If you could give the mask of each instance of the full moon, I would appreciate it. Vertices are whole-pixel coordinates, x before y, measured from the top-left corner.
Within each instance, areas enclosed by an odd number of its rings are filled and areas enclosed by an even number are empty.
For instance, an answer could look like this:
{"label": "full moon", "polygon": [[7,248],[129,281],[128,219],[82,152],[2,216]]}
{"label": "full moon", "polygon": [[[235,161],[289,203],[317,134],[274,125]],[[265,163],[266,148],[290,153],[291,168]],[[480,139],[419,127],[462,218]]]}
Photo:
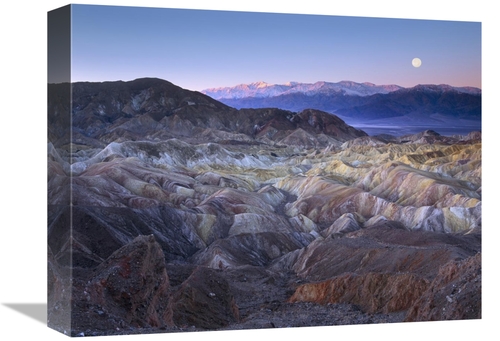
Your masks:
{"label": "full moon", "polygon": [[420,59],[418,58],[414,58],[412,61],[412,65],[416,68],[420,67],[422,63]]}

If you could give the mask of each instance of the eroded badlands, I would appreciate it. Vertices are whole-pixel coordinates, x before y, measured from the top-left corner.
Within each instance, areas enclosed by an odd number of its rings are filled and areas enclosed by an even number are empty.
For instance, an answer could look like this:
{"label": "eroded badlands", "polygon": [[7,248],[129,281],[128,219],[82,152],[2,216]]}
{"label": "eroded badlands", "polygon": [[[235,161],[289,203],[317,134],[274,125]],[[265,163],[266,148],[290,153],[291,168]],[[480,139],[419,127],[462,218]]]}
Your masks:
{"label": "eroded badlands", "polygon": [[[481,133],[446,138],[432,131],[404,137],[370,136],[349,126],[333,115],[314,110],[293,113],[276,109],[231,109],[204,96],[166,84],[146,83],[89,90],[86,84],[74,90],[73,137],[69,141],[62,125],[49,132],[49,322],[57,326],[71,308],[73,336],[192,330],[205,330],[481,318]],[[68,290],[72,292],[72,307],[67,304]],[[459,299],[467,291],[469,299]],[[67,226],[73,221],[71,234]],[[70,266],[73,282],[69,281]]]}

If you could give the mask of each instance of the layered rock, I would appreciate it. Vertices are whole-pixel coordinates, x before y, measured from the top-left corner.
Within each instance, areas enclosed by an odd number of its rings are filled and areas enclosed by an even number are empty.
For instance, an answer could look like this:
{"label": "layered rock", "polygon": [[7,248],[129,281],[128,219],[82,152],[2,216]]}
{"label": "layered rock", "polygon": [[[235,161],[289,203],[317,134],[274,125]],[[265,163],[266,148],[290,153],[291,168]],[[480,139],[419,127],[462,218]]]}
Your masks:
{"label": "layered rock", "polygon": [[312,281],[319,281],[340,275],[345,272],[366,274],[371,272],[410,273],[417,274],[423,278],[432,279],[437,275],[439,266],[452,260],[468,258],[480,250],[481,240],[479,234],[447,234],[424,231],[407,231],[398,222],[384,221],[367,228],[344,234],[343,238],[318,238],[300,251],[293,265],[293,270],[300,277]]}
{"label": "layered rock", "polygon": [[368,313],[374,313],[378,312],[389,313],[404,311],[410,308],[413,302],[422,296],[429,286],[429,282],[412,274],[391,274],[371,273],[360,275],[348,273],[320,283],[306,284],[298,288],[290,299],[291,303],[300,302],[313,302],[321,304],[344,303],[355,304]]}
{"label": "layered rock", "polygon": [[481,240],[479,234],[456,235],[406,230],[394,223],[385,222],[366,229],[345,234],[344,238],[317,240],[305,248],[297,256],[293,268],[300,278],[306,278],[309,283],[300,285],[291,297],[290,302],[312,302],[320,304],[345,303],[356,304],[364,311],[370,313],[389,313],[404,312],[406,316],[405,321],[421,321],[481,318],[481,283],[480,250]]}
{"label": "layered rock", "polygon": [[438,274],[434,279],[427,290],[417,299],[408,311],[405,321],[427,321],[450,320],[475,319],[480,319],[482,315],[481,309],[482,305],[481,284],[482,286],[481,263],[481,255],[479,253],[466,259],[457,261],[451,261],[442,266]]}
{"label": "layered rock", "polygon": [[346,273],[324,281],[301,285],[295,292],[289,300],[291,303],[310,302],[321,304],[344,303],[355,304],[368,313],[383,313],[406,312],[405,321],[430,321],[476,319],[481,319],[481,275],[480,258],[479,254],[459,261],[452,261],[440,267],[439,273],[432,282],[412,273],[368,273],[364,274]]}

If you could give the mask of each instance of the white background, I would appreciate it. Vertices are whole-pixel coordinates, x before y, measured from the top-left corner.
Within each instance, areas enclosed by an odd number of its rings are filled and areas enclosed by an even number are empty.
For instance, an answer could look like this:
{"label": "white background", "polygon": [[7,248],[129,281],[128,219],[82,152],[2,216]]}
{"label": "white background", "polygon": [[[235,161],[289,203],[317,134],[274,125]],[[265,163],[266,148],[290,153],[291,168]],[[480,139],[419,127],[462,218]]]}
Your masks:
{"label": "white background", "polygon": [[[0,337],[4,340],[59,340],[67,337],[48,328],[39,320],[43,315],[34,318],[10,308],[8,304],[46,304],[46,74],[46,43],[47,11],[69,4],[62,1],[29,1],[4,2],[1,14],[1,60],[0,151],[0,211],[2,219],[0,223]],[[221,1],[190,1],[119,0],[113,1],[79,1],[80,4],[124,5],[141,6],[300,13],[399,18],[475,21],[482,22],[483,42],[483,137],[485,144],[483,151],[483,215],[484,219],[483,244],[483,316],[481,320],[358,326],[348,326],[231,332],[214,332],[123,336],[123,340],[159,340],[167,337],[171,340],[230,339],[245,337],[287,338],[295,340],[314,337],[384,340],[436,340],[443,338],[458,340],[492,340],[499,335],[493,328],[498,323],[497,250],[498,225],[491,217],[497,206],[493,196],[498,190],[494,176],[497,118],[500,113],[495,101],[499,96],[497,64],[500,60],[498,50],[499,23],[495,0],[457,1],[422,0],[407,1],[366,0],[330,1],[309,0],[305,1]]]}

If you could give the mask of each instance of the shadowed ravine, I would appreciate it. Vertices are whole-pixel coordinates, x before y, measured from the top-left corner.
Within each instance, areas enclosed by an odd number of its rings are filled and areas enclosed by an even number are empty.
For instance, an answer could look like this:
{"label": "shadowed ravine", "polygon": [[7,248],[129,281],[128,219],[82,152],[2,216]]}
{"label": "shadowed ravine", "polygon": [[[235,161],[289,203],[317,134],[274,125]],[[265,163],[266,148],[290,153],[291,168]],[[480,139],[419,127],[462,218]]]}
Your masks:
{"label": "shadowed ravine", "polygon": [[[49,190],[49,326],[57,329],[71,310],[71,335],[92,335],[303,326],[481,318],[481,133],[446,138],[432,131],[401,137],[370,137],[331,114],[310,109],[297,113],[276,109],[232,109],[202,94],[185,90],[159,79],[143,79],[130,82],[72,84],[72,136],[56,113],[65,110],[63,101],[49,102],[48,186]],[[68,228],[71,218],[73,229],[70,235]]]}

